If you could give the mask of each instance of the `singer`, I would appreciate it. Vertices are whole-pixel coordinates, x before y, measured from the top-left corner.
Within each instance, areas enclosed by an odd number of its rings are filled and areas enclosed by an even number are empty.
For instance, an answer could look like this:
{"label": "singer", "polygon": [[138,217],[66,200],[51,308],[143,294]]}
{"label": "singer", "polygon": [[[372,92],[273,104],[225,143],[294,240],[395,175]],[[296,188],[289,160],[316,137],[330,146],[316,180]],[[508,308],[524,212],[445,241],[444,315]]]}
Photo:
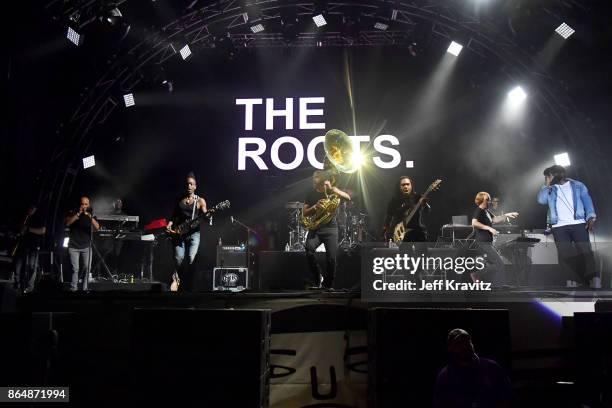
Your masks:
{"label": "singer", "polygon": [[537,196],[538,203],[548,206],[548,217],[556,245],[560,264],[576,274],[582,287],[587,287],[591,284],[591,280],[594,276],[594,258],[590,243],[589,232],[593,231],[596,218],[595,209],[587,188],[582,182],[566,177],[566,170],[563,166],[555,165],[544,170],[545,183],[541,188]]}
{"label": "singer", "polygon": [[91,249],[93,231],[99,230],[100,226],[97,220],[94,216],[89,197],[84,196],[80,198],[80,207],[76,210],[69,212],[65,220],[65,224],[69,229],[69,242],[68,249],[72,271],[71,285],[70,290],[75,292],[78,288],[79,279],[82,279],[82,290],[87,290],[91,269]]}

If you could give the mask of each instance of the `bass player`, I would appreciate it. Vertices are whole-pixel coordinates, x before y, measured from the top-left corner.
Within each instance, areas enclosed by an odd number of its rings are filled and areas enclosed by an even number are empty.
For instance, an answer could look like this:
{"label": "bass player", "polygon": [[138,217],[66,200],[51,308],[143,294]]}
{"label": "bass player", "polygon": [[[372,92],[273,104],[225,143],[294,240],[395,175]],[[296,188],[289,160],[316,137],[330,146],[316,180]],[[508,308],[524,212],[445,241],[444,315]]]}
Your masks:
{"label": "bass player", "polygon": [[423,221],[423,204],[427,208],[429,208],[423,197],[414,191],[414,185],[410,177],[406,176],[402,176],[399,180],[397,189],[387,206],[387,211],[383,226],[383,236],[387,240],[392,238],[394,230],[394,226],[398,223],[403,221],[406,214],[410,213],[415,206],[420,203],[419,207],[413,216],[405,226],[408,232],[404,235],[403,242],[423,242],[427,241],[427,232],[426,227]]}

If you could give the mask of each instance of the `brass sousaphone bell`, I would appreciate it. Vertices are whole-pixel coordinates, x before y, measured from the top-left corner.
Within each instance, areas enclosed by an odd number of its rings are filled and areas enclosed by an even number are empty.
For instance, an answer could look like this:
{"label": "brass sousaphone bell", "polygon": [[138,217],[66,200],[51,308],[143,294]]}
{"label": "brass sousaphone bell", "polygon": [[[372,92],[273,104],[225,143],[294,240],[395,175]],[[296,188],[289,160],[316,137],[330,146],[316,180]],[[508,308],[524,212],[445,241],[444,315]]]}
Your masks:
{"label": "brass sousaphone bell", "polygon": [[[332,185],[336,185],[336,178],[339,173],[353,173],[357,171],[358,167],[353,158],[355,152],[355,148],[353,142],[345,132],[333,128],[326,133],[324,142],[325,158],[324,168],[328,173],[328,177]],[[301,221],[305,228],[309,230],[315,230],[331,221],[340,203],[340,198],[335,194],[326,194],[326,198],[322,204],[322,208],[317,209],[313,215],[305,216],[302,214]]]}

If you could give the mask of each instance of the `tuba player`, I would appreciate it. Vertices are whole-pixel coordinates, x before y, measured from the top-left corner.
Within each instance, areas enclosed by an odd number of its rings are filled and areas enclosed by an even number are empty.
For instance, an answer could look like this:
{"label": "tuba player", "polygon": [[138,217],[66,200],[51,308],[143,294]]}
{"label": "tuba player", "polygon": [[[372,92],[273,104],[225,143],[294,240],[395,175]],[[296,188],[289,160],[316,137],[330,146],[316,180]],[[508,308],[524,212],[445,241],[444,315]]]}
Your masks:
{"label": "tuba player", "polygon": [[[309,231],[307,237],[305,245],[305,250],[311,273],[311,287],[328,289],[332,288],[333,282],[335,276],[337,249],[338,251],[338,227],[335,213],[338,208],[334,208],[334,216],[326,223],[318,226],[318,228]],[[335,195],[341,199],[350,201],[351,197],[347,193],[332,185],[329,179],[329,172],[317,170],[312,174],[313,188],[304,201],[303,216],[312,216],[325,213],[325,208],[329,195]],[[321,283],[321,269],[317,262],[315,255],[316,248],[322,243],[325,247],[326,253],[326,269]]]}

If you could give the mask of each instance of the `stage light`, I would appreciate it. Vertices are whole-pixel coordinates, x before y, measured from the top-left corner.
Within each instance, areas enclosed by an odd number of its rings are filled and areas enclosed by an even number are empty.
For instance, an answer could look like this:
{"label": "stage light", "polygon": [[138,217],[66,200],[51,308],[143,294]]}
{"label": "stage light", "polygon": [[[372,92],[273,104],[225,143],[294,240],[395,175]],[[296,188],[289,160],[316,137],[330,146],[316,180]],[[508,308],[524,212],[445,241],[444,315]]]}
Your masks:
{"label": "stage light", "polygon": [[508,94],[509,101],[513,104],[518,104],[522,102],[526,99],[527,95],[524,90],[519,86],[517,86],[511,90]]}
{"label": "stage light", "polygon": [[95,162],[95,157],[96,156],[92,155],[82,159],[83,164],[83,168],[86,169],[92,167],[94,167],[96,163]]}
{"label": "stage light", "polygon": [[312,16],[313,20],[317,27],[321,27],[327,25],[327,21],[326,20],[322,14],[318,14],[320,15]]}
{"label": "stage light", "polygon": [[128,93],[130,94],[126,94],[123,96],[125,105],[127,107],[133,106],[135,105],[135,101],[134,97],[132,93]]}
{"label": "stage light", "polygon": [[362,152],[358,150],[355,150],[351,158],[353,166],[357,169],[361,168],[365,162],[365,158]]}
{"label": "stage light", "polygon": [[74,45],[79,46],[82,44],[83,37],[80,34],[70,27],[68,27],[67,34],[67,39],[73,43]]}
{"label": "stage light", "polygon": [[255,25],[250,27],[251,31],[254,33],[258,33],[264,31],[265,28],[264,27],[262,24],[257,24]]}
{"label": "stage light", "polygon": [[169,93],[173,92],[173,83],[172,81],[164,80],[162,83],[162,85],[164,85],[168,91]]}
{"label": "stage light", "polygon": [[111,26],[115,26],[121,21],[123,17],[121,11],[116,7],[113,8],[108,10],[108,11],[104,17],[107,23],[111,25]]}
{"label": "stage light", "polygon": [[573,29],[565,23],[563,23],[554,31],[566,40],[568,38],[576,31]]}
{"label": "stage light", "polygon": [[447,50],[447,52],[455,56],[458,56],[462,50],[463,46],[460,44],[454,41],[452,41]]}
{"label": "stage light", "polygon": [[554,161],[556,165],[558,165],[566,167],[571,165],[570,159],[568,153],[564,152],[559,154],[554,155]]}
{"label": "stage light", "polygon": [[190,49],[189,45],[186,44],[185,46],[180,49],[180,54],[183,59],[184,60],[188,58],[192,53]]}
{"label": "stage light", "polygon": [[379,22],[377,22],[376,24],[375,22],[374,28],[382,31],[386,31],[389,27],[388,24],[383,23]]}

